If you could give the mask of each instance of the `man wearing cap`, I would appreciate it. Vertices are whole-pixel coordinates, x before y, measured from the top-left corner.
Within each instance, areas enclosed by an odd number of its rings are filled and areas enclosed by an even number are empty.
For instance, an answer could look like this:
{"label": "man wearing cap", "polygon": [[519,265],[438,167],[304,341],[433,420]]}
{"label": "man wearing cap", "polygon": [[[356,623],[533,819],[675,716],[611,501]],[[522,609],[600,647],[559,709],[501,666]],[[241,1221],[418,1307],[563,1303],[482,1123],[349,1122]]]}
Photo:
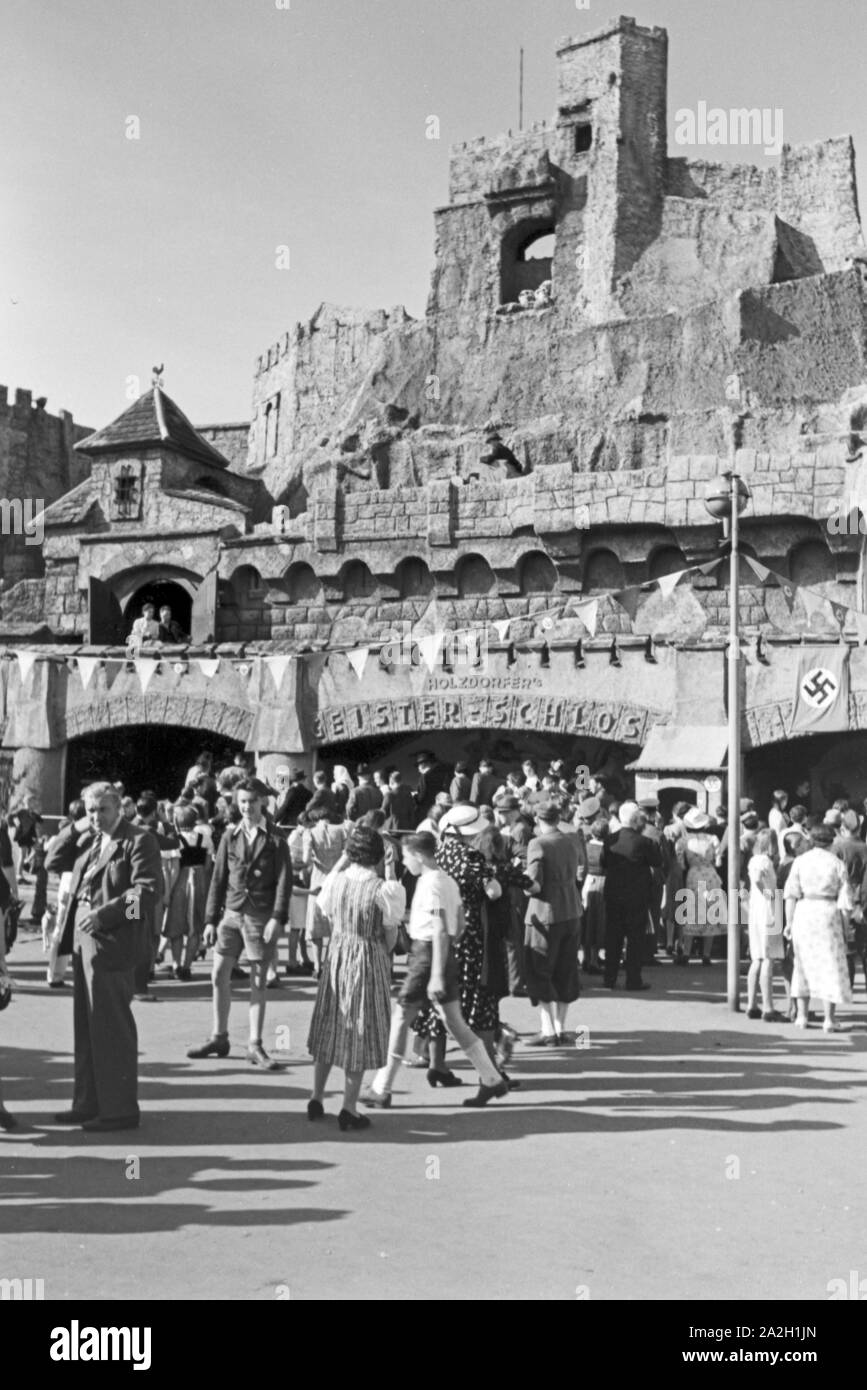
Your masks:
{"label": "man wearing cap", "polygon": [[662,828],[659,823],[659,802],[655,796],[646,796],[637,802],[644,819],[642,834],[656,845],[659,851],[659,863],[653,870],[653,888],[650,906],[650,916],[653,932],[646,932],[643,943],[643,965],[656,965],[656,952],[661,936],[661,912],[665,881]]}
{"label": "man wearing cap", "polygon": [[638,991],[650,988],[641,978],[642,953],[653,891],[653,870],[662,865],[659,846],[642,834],[643,816],[636,802],[624,801],[618,809],[619,828],[607,842],[602,853],[602,863],[605,874],[604,891],[606,926],[605,988],[615,989],[625,940],[626,946],[626,990]]}
{"label": "man wearing cap", "polygon": [[274,818],[276,824],[283,826],[296,826],[299,814],[306,808],[313,795],[312,790],[306,784],[306,774],[303,769],[295,769],[290,773],[288,786],[281,794],[275,807]]}
{"label": "man wearing cap", "polygon": [[474,806],[485,805],[493,805],[494,798],[500,785],[500,780],[493,770],[493,765],[490,759],[486,757],[480,760],[478,770],[472,780],[469,800]]}
{"label": "man wearing cap", "polygon": [[263,1034],[268,968],[275,959],[280,935],[288,921],[292,882],[291,860],[287,843],[275,829],[269,827],[263,811],[269,788],[253,777],[236,787],[236,802],[241,814],[241,822],[225,831],[218,848],[205,911],[204,944],[214,946],[213,987],[214,1031],[206,1043],[187,1052],[188,1058],[226,1057],[230,1050],[228,1023],[231,1001],[231,974],[244,949],[250,964],[249,1044],[246,1057],[251,1065],[272,1071],[280,1067],[268,1057],[263,1045]]}
{"label": "man wearing cap", "polygon": [[439,793],[447,791],[451,780],[450,769],[438,762],[429,750],[422,750],[415,756],[419,775],[415,796],[418,816],[420,818],[427,816]]}
{"label": "man wearing cap", "polygon": [[586,854],[580,834],[564,834],[559,827],[561,812],[559,804],[550,803],[537,811],[537,833],[528,846],[526,873],[531,883],[525,919],[525,936],[527,989],[531,1002],[540,1009],[540,1033],[528,1042],[530,1046],[556,1046],[566,1039],[565,1026],[569,1004],[578,999],[580,991],[578,953],[581,908],[578,881],[580,870],[586,870]]}
{"label": "man wearing cap", "polygon": [[357,767],[357,783],[350,794],[346,811],[347,819],[354,822],[358,820],[369,811],[381,809],[382,803],[382,793],[373,783],[371,774],[368,764],[360,763]]}

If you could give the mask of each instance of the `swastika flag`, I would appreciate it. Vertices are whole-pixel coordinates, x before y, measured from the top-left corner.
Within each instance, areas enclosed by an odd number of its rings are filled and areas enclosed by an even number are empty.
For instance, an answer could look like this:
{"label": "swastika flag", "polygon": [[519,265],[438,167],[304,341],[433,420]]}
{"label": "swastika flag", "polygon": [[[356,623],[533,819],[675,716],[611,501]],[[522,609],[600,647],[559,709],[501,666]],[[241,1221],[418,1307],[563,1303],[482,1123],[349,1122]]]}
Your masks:
{"label": "swastika flag", "polygon": [[800,649],[797,669],[795,696],[790,734],[833,732],[849,730],[849,680],[848,647],[827,645]]}

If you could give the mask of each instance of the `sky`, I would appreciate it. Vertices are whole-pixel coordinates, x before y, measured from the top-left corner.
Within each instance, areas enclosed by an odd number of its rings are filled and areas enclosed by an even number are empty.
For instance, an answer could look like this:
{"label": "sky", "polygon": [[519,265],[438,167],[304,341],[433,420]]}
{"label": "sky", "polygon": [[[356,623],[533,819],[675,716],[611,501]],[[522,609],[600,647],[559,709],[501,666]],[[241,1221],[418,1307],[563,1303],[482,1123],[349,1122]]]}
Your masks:
{"label": "sky", "polygon": [[[68,408],[81,423],[99,428],[118,415],[163,362],[165,388],[196,424],[249,419],[254,358],[297,321],[309,319],[322,301],[371,308],[404,304],[414,316],[423,315],[433,260],[433,208],[446,202],[450,143],[517,128],[519,50],[525,48],[524,124],[554,115],[556,39],[600,27],[618,7],[600,0],[438,0],[0,0],[4,55],[0,121],[0,382],[47,396],[49,412]],[[698,106],[782,108],[787,143],[852,132],[867,170],[861,0],[642,0],[625,8],[642,24],[664,25],[669,31],[669,151],[673,154],[766,164],[762,150],[674,146],[675,112]],[[439,118],[440,139],[425,138],[432,114]]]}

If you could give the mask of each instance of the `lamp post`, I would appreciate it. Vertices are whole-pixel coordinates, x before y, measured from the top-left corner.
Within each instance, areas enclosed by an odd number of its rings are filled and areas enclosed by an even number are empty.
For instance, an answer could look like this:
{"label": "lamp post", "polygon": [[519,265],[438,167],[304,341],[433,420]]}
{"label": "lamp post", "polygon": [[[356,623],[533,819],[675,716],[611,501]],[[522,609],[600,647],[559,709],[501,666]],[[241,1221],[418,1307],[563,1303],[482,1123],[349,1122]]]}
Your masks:
{"label": "lamp post", "polygon": [[739,517],[750,497],[749,490],[735,470],[735,450],[733,446],[731,465],[709,489],[705,504],[711,515],[728,522],[730,546],[730,589],[728,658],[728,798],[727,951],[727,1000],[730,1011],[738,1012],[740,1008],[740,800],[741,796],[740,681],[739,586]]}

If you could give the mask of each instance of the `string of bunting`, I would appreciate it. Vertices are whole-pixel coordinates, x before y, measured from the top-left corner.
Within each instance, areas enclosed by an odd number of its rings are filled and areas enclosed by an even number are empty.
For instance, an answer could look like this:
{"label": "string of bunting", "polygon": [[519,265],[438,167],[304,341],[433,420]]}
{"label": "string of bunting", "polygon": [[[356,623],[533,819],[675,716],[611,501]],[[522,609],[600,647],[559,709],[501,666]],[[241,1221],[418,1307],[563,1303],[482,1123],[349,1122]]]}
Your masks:
{"label": "string of bunting", "polygon": [[[344,655],[360,682],[372,650],[379,654],[388,647],[404,639],[386,638],[377,643],[333,645],[326,651],[210,657],[72,654],[68,657],[26,649],[7,649],[5,656],[17,660],[22,685],[27,681],[37,659],[62,661],[77,669],[85,689],[89,687],[96,671],[101,668],[116,675],[122,667],[134,666],[143,694],[162,665],[169,665],[178,679],[187,673],[195,664],[207,680],[212,680],[224,666],[233,667],[242,680],[251,677],[257,661],[262,661],[271,673],[276,693],[280,693],[287,670],[293,662],[304,661],[312,668],[311,674],[318,675],[333,655]],[[605,592],[583,600],[568,596],[551,608],[512,618],[494,620],[479,627],[454,630],[444,628],[410,637],[424,665],[432,671],[440,661],[447,635],[452,639],[463,639],[467,649],[473,640],[479,643],[485,630],[493,628],[500,643],[506,642],[513,624],[531,623],[545,631],[559,618],[578,618],[592,638],[597,632],[600,605],[608,598],[619,605],[634,624],[642,595],[657,588],[664,600],[670,597],[686,575],[699,573],[708,577],[723,561],[724,556],[702,564],[694,565],[650,581]],[[842,631],[851,618],[861,642],[867,641],[867,613],[833,600],[808,587],[795,584],[746,554],[743,558],[763,586],[772,580],[779,588],[791,613],[799,596],[808,614],[830,611]],[[436,607],[435,599],[418,622],[423,622]]]}

